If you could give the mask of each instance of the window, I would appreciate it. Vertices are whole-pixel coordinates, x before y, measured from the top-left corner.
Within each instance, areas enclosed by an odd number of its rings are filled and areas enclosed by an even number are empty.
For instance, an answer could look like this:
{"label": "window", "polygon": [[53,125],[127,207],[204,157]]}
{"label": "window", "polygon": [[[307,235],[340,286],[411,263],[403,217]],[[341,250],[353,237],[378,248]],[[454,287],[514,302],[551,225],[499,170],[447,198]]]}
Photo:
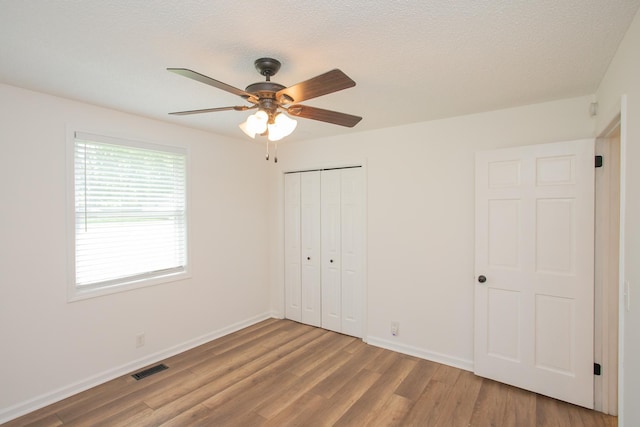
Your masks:
{"label": "window", "polygon": [[72,260],[73,284],[70,297],[74,299],[184,278],[187,272],[186,150],[182,148],[141,143],[76,132],[73,141],[73,248],[70,252]]}

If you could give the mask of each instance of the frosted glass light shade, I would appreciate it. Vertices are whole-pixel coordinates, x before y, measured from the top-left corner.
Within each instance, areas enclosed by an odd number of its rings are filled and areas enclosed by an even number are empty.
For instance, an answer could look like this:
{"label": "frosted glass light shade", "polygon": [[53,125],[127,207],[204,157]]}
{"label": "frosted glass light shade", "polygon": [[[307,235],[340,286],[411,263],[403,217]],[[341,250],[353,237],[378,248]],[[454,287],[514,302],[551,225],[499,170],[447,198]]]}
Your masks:
{"label": "frosted glass light shade", "polygon": [[252,138],[255,138],[255,132],[251,132],[248,127],[248,120],[246,120],[239,125],[239,128],[248,136]]}
{"label": "frosted glass light shade", "polygon": [[291,134],[295,129],[297,125],[297,121],[288,117],[288,116],[282,113],[276,115],[273,124],[268,124],[268,139],[271,141],[277,141]]}
{"label": "frosted glass light shade", "polygon": [[255,138],[255,135],[264,133],[267,129],[268,114],[264,111],[260,110],[255,113],[247,118],[245,122],[241,123],[239,126],[242,131],[251,138]]}

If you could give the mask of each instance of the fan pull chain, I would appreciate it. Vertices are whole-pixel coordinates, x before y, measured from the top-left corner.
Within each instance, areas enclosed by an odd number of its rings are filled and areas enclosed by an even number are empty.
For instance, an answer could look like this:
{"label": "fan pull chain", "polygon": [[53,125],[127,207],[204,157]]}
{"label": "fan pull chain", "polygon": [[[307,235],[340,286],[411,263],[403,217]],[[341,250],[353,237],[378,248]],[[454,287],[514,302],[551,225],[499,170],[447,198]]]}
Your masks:
{"label": "fan pull chain", "polygon": [[277,153],[277,148],[278,144],[276,140],[275,145],[275,150],[274,159],[274,163],[277,163],[278,162]]}
{"label": "fan pull chain", "polygon": [[266,159],[268,162],[269,158],[269,143],[267,140],[266,147]]}

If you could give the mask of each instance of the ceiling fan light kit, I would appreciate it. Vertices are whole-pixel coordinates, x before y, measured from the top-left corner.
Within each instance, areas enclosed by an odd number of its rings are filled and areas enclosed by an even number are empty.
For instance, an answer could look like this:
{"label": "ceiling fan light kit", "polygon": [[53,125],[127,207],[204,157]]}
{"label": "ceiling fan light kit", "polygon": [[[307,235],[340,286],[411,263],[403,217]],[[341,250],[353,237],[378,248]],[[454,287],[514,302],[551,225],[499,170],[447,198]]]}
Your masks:
{"label": "ceiling fan light kit", "polygon": [[[198,81],[239,96],[252,105],[211,108],[168,113],[174,115],[185,115],[232,110],[237,111],[245,111],[251,109],[259,110],[239,125],[240,129],[247,135],[253,139],[257,135],[267,136],[268,141],[277,141],[291,134],[297,126],[297,121],[291,118],[287,114],[294,116],[350,127],[355,126],[363,117],[302,105],[297,103],[355,86],[356,83],[340,70],[335,69],[300,83],[287,87],[271,81],[271,77],[277,73],[282,64],[277,60],[272,58],[261,58],[256,60],[254,64],[259,73],[265,77],[267,81],[250,84],[244,91],[188,69],[180,68],[167,68],[167,70],[191,79]],[[269,156],[267,150],[267,161]]]}

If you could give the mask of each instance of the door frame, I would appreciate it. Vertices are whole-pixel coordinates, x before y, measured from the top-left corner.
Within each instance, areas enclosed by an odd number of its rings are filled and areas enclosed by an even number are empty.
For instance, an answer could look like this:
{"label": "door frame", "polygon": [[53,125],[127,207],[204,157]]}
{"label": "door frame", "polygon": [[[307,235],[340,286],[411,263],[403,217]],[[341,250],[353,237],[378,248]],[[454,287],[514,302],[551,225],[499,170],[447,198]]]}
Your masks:
{"label": "door frame", "polygon": [[362,245],[362,278],[363,282],[361,299],[362,303],[362,341],[367,343],[368,327],[368,256],[367,258],[368,238],[367,228],[368,220],[368,181],[367,162],[365,158],[360,160],[346,161],[335,161],[312,163],[301,166],[285,166],[278,173],[279,176],[277,192],[278,196],[278,204],[276,210],[279,219],[278,224],[279,224],[277,241],[279,242],[278,255],[278,272],[277,285],[278,295],[277,300],[278,306],[282,309],[276,309],[272,316],[285,319],[285,309],[286,303],[285,296],[284,268],[285,264],[284,259],[284,175],[291,173],[317,171],[358,167],[362,168],[363,174],[363,181],[362,196],[363,208],[362,217],[364,230]]}
{"label": "door frame", "polygon": [[594,362],[602,364],[602,375],[594,377],[594,409],[612,415],[617,415],[618,384],[618,339],[619,318],[620,256],[620,195],[621,141],[620,134],[621,130],[620,115],[617,115],[596,140],[596,154],[604,157],[602,171],[596,171],[595,212],[595,221],[596,239],[594,264],[595,268],[594,323]]}
{"label": "door frame", "polygon": [[627,94],[621,96],[620,109],[620,229],[619,262],[619,308],[619,322],[618,333],[619,337],[618,344],[618,421],[622,427],[624,423],[624,351],[625,329],[625,313],[629,308],[628,282],[626,278],[626,269],[625,265],[626,261],[625,248],[626,222],[626,195],[627,131],[628,116],[627,103]]}
{"label": "door frame", "polygon": [[608,136],[616,126],[620,127],[620,202],[619,232],[618,295],[618,356],[617,360],[618,368],[618,386],[617,407],[618,425],[623,426],[625,421],[624,412],[624,400],[625,362],[624,358],[625,326],[625,314],[628,309],[628,296],[627,291],[629,286],[626,276],[625,238],[626,230],[626,192],[627,144],[628,103],[626,94],[622,94],[617,104],[613,105],[609,111],[604,112],[604,119],[600,122],[604,126],[596,128],[597,138]]}

